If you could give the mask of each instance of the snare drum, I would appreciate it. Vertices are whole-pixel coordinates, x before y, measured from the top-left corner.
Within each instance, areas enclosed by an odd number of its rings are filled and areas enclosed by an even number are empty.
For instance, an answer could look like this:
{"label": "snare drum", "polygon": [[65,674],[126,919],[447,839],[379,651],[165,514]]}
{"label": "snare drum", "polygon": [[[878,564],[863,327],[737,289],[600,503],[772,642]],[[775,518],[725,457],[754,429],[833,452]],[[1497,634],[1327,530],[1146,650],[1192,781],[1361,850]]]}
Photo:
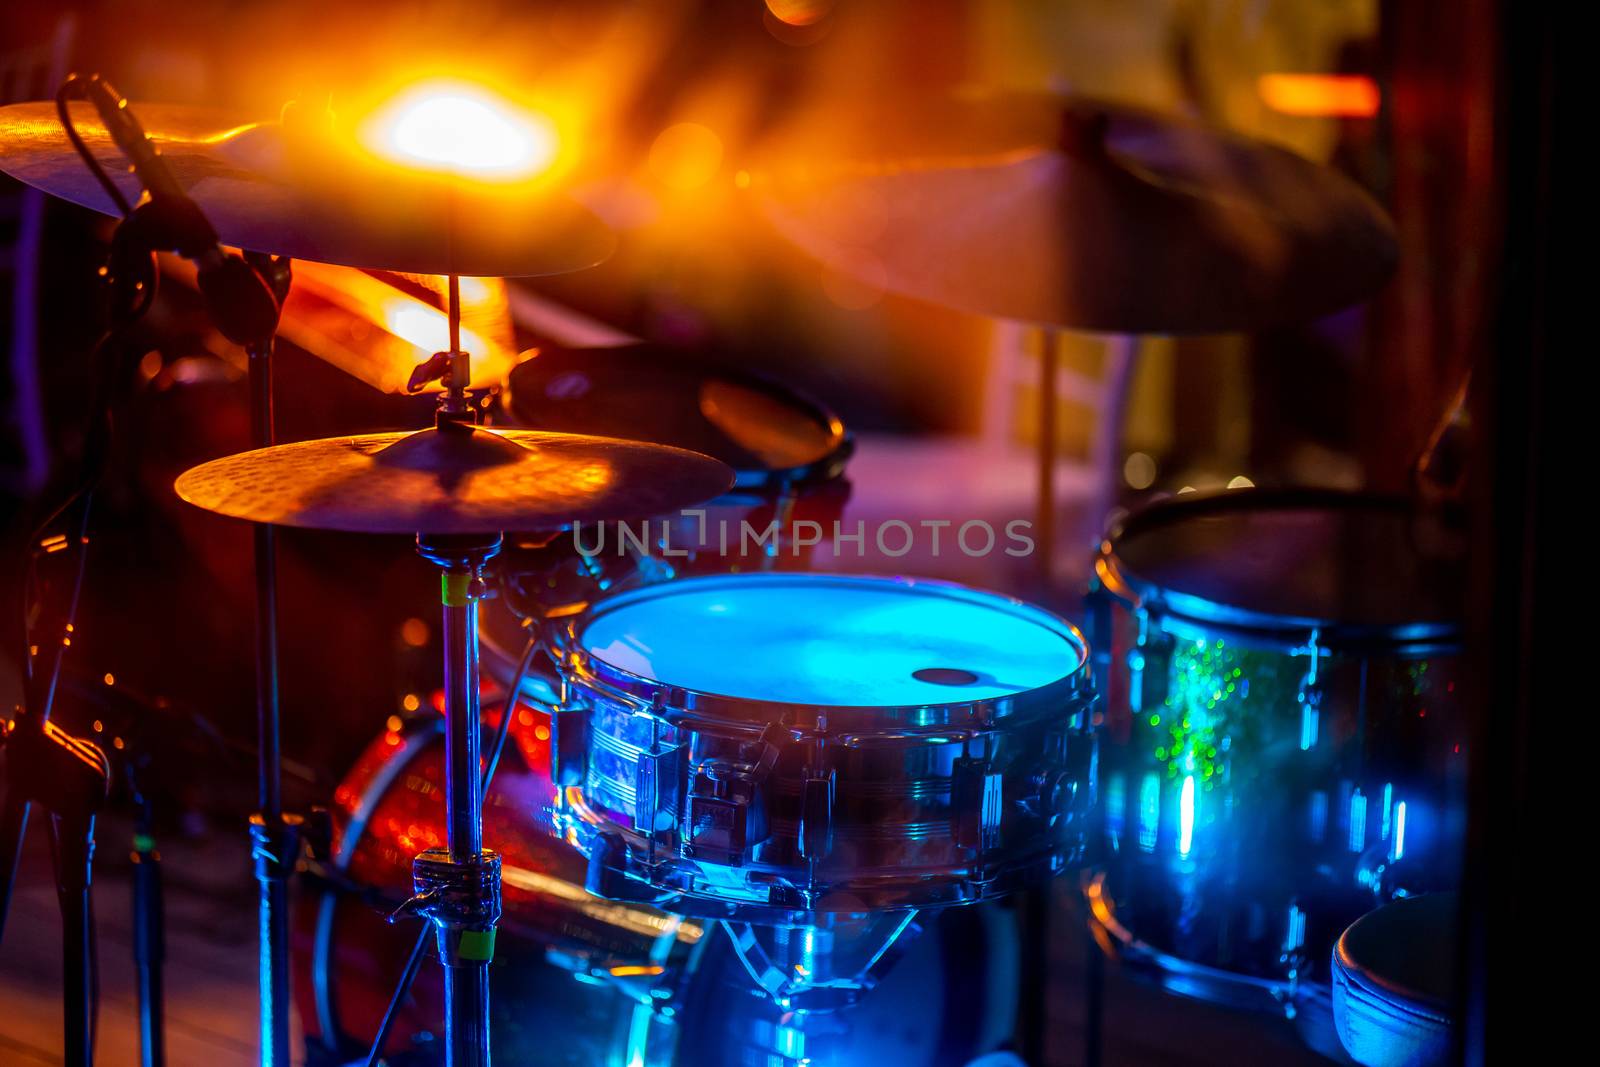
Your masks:
{"label": "snare drum", "polygon": [[1248,490],[1168,500],[1128,518],[1101,547],[1091,601],[1091,637],[1108,658],[1108,703],[1101,734],[1106,863],[1088,885],[1091,911],[1130,959],[1178,991],[1221,1002],[1287,1009],[1327,997],[1327,964],[1334,941],[1352,921],[1391,897],[1454,887],[1462,855],[1466,729],[1459,690],[1461,568],[1419,548],[1418,526],[1402,502],[1340,492]]}
{"label": "snare drum", "polygon": [[564,695],[554,719],[556,779],[563,787],[560,818],[568,839],[589,857],[589,889],[616,898],[649,899],[674,910],[761,922],[810,923],[821,913],[866,913],[979,901],[1059,870],[1081,857],[1093,783],[1092,691],[1085,642],[1070,624],[1029,604],[949,584],[901,579],[770,573],[687,579],[609,597],[568,625],[560,653]]}

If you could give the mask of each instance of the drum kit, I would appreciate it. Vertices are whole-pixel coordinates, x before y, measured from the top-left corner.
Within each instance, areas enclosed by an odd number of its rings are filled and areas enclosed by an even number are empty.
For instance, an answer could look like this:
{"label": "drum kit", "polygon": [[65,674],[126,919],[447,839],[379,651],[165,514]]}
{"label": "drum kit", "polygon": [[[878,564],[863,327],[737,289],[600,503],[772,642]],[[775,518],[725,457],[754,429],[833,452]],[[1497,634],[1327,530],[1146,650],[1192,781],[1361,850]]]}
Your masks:
{"label": "drum kit", "polygon": [[[1237,492],[1166,502],[1127,518],[1099,548],[1085,634],[1052,612],[1012,598],[934,581],[779,571],[770,551],[735,563],[688,534],[689,551],[598,557],[574,541],[584,523],[676,516],[693,507],[779,520],[839,515],[851,439],[832,413],[771,383],[651,347],[546,352],[513,370],[487,427],[460,341],[458,277],[554,274],[598,263],[613,243],[603,225],[554,185],[490,185],[372,165],[301,108],[256,124],[201,108],[129,106],[101,80],[74,78],[58,103],[0,108],[0,170],[72,202],[124,218],[131,241],[195,258],[212,315],[249,352],[257,449],[203,463],[176,481],[189,504],[256,524],[261,807],[251,824],[261,905],[262,1063],[288,1065],[290,971],[309,1045],[328,1062],[491,1062],[703,1063],[965,1062],[1005,1045],[1015,1027],[1017,931],[1008,913],[968,906],[1077,871],[1107,946],[1181,991],[1230,1002],[1260,998],[1293,1014],[1326,988],[1329,955],[1341,929],[1385,900],[1452,885],[1463,760],[1455,689],[1460,581],[1418,545],[1408,504],[1350,494]],[[757,209],[803,248],[849,271],[863,203],[878,212],[868,242],[889,289],[960,308],[1062,328],[1147,332],[1241,329],[1319,315],[1372,293],[1393,265],[1394,235],[1378,206],[1344,178],[1289,153],[1186,122],[1059,96],[952,98],[925,112],[858,124],[799,166],[753,166],[748,190]],[[443,713],[390,724],[334,794],[332,844],[309,849],[278,788],[274,526],[415,536],[418,553],[441,571]],[[449,276],[451,345],[418,374],[444,383],[434,427],[279,444],[272,433],[272,330],[291,258]],[[426,920],[409,958],[383,916]],[[90,1062],[92,1049],[68,1013],[69,1062]],[[46,726],[48,703],[13,726],[13,738]],[[286,888],[297,871],[308,891],[291,915]],[[421,969],[430,933],[441,972]]]}

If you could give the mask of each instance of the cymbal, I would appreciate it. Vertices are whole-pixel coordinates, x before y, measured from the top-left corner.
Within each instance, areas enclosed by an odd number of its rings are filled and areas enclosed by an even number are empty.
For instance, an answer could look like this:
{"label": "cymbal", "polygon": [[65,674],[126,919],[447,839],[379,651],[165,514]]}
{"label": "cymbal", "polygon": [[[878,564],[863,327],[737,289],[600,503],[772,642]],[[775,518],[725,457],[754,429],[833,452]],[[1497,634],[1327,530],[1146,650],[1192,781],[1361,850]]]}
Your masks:
{"label": "cymbal", "polygon": [[732,483],[734,472],[718,461],[697,453],[666,446],[591,436],[464,426],[324,439],[279,445],[214,460],[187,471],[176,482],[177,495],[193,505],[231,517],[281,525],[353,532],[455,534],[555,530],[572,523],[653,516],[699,503],[721,495]]}
{"label": "cymbal", "polygon": [[824,128],[792,132],[751,176],[750,187],[763,213],[792,242],[832,268],[888,290],[979,314],[1084,330],[1167,333],[1220,332],[1309,320],[1370,296],[1388,279],[1398,255],[1393,225],[1375,201],[1346,177],[1281,148],[1190,122],[1128,107],[1044,94],[994,94],[942,100],[935,106],[858,120],[832,115]]}
{"label": "cymbal", "polygon": [[[224,243],[251,250],[340,265],[414,273],[528,277],[588,268],[606,259],[614,247],[613,235],[597,218],[557,189],[536,181],[499,184],[451,180],[377,161],[331,135],[286,130],[279,122],[252,122],[211,108],[137,103],[135,113],[181,185],[206,213]],[[52,103],[36,102],[0,107],[0,170],[47,193],[108,215],[117,209],[69,143]],[[142,190],[91,104],[69,104],[76,129],[114,182],[134,201]]]}

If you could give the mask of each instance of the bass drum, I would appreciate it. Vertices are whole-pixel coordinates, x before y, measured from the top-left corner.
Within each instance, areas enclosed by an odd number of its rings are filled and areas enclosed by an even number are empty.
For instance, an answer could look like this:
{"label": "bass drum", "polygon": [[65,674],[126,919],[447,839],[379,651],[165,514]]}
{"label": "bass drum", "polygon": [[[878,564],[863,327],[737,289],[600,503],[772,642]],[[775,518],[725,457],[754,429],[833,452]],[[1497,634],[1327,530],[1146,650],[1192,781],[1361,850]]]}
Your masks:
{"label": "bass drum", "polygon": [[[928,924],[882,981],[855,1004],[826,1014],[785,1013],[755,987],[722,925],[594,897],[584,890],[584,858],[552,836],[549,810],[555,796],[547,772],[549,727],[545,712],[525,705],[517,710],[507,750],[484,810],[485,840],[503,855],[504,911],[491,972],[494,1054],[499,1063],[634,1067],[885,1063],[956,1067],[1005,1046],[1014,1031],[1019,978],[1018,931],[1013,913],[1001,903],[948,909]],[[335,845],[328,862],[312,868],[298,901],[294,943],[295,989],[310,1067],[333,1067],[365,1054],[419,928],[413,922],[391,927],[384,917],[409,896],[412,856],[443,840],[443,752],[441,720],[431,716],[396,725],[373,743],[335,793]],[[441,1062],[442,992],[438,966],[427,961],[395,1023],[385,1055],[392,1067],[421,1067]]]}

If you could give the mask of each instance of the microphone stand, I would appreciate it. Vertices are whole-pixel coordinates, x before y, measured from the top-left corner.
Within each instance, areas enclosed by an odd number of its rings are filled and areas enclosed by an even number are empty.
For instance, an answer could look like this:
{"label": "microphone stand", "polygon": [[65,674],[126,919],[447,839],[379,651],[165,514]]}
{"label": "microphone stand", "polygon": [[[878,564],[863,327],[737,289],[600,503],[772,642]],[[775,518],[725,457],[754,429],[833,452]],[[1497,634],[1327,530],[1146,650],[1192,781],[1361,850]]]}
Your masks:
{"label": "microphone stand", "polygon": [[[82,587],[91,499],[109,447],[109,422],[96,421],[85,440],[85,477],[63,510],[82,497],[69,546],[78,553],[77,570],[58,642],[51,643],[49,672],[40,678],[35,673],[38,648],[25,648],[24,704],[2,734],[7,752],[5,789],[0,823],[0,935],[4,927],[31,808],[36,804],[49,814],[52,851],[62,921],[64,1062],[70,1067],[89,1067],[94,1059],[96,979],[93,963],[94,935],[91,897],[95,820],[109,795],[111,774],[108,758],[93,742],[70,735],[51,719],[66,651],[70,643]],[[100,375],[91,401],[92,417],[101,420],[109,410],[118,372],[121,333],[148,307],[154,275],[149,252],[141,252],[137,231],[124,220],[114,234],[105,277],[111,300],[111,330],[94,351],[96,358],[104,354],[111,366],[95,368]]]}

